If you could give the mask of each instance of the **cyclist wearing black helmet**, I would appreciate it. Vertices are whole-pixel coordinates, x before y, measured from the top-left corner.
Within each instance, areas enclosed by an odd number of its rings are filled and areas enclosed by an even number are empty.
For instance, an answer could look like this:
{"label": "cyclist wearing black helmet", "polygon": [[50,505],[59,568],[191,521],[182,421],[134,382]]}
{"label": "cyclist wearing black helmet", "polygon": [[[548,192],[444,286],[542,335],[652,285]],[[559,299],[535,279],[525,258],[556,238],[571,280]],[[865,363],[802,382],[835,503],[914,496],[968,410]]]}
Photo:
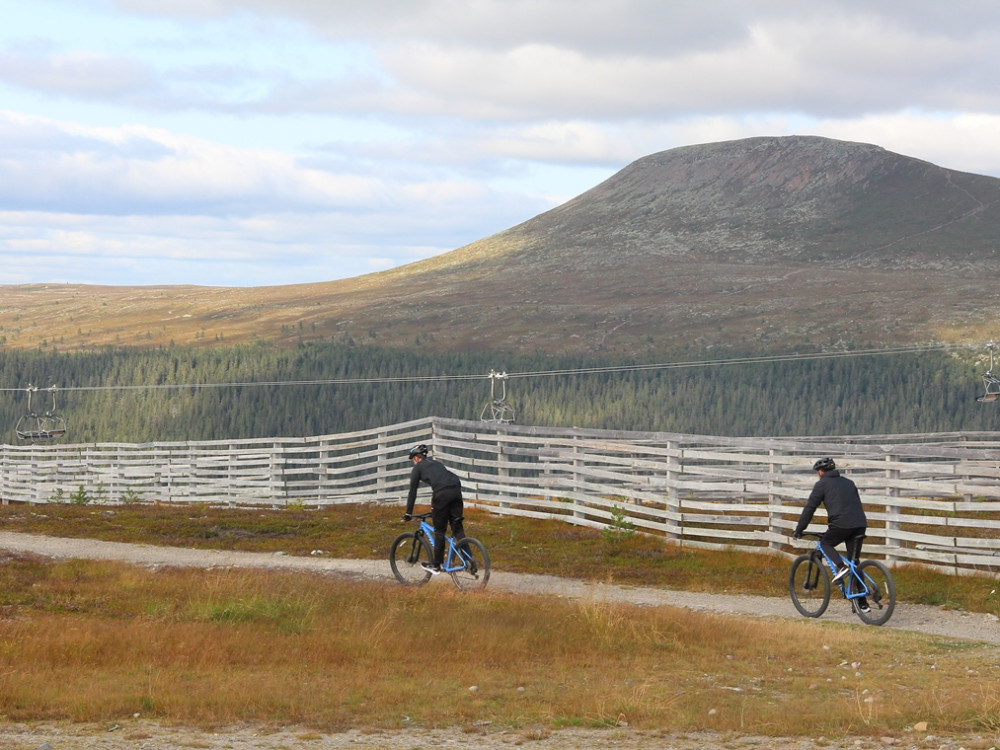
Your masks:
{"label": "cyclist wearing black helmet", "polygon": [[813,488],[803,509],[793,536],[799,539],[820,504],[824,505],[828,518],[828,528],[819,541],[823,550],[839,568],[833,579],[836,584],[846,576],[849,569],[834,546],[843,542],[849,554],[855,562],[860,558],[861,546],[866,532],[867,522],[857,487],[854,482],[840,474],[833,459],[826,457],[816,461],[813,466],[819,477]]}
{"label": "cyclist wearing black helmet", "polygon": [[465,537],[463,522],[464,506],[460,479],[440,462],[428,456],[428,447],[422,444],[409,450],[409,457],[413,464],[404,520],[410,520],[415,502],[418,487],[421,482],[429,484],[432,492],[431,509],[434,532],[434,561],[421,564],[433,574],[440,574],[445,552],[445,534],[450,523],[454,539],[456,543]]}

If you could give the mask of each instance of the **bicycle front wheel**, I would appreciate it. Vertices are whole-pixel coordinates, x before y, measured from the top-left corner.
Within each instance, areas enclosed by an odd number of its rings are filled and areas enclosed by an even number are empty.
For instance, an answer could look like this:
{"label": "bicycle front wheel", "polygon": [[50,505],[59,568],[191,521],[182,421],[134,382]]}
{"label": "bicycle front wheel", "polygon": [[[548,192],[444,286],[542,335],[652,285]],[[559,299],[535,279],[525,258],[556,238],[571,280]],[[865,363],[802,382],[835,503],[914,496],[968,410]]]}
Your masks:
{"label": "bicycle front wheel", "polygon": [[413,532],[407,532],[398,536],[393,542],[390,548],[389,558],[392,570],[398,581],[404,585],[417,586],[424,584],[431,577],[431,573],[423,568],[420,563],[431,561],[430,550],[422,537]]}
{"label": "bicycle front wheel", "polygon": [[490,576],[490,558],[485,546],[475,538],[467,537],[455,543],[456,551],[456,558],[453,562],[454,565],[462,564],[461,568],[451,571],[451,575],[456,587],[464,591],[481,589],[485,588]]}
{"label": "bicycle front wheel", "polygon": [[793,561],[789,576],[789,590],[792,602],[801,615],[808,617],[820,617],[829,605],[831,593],[831,579],[829,569],[812,554],[800,556]]}
{"label": "bicycle front wheel", "polygon": [[857,568],[858,574],[866,584],[866,599],[870,609],[867,613],[862,611],[856,600],[854,609],[859,618],[868,625],[881,625],[888,621],[893,613],[896,600],[896,591],[894,581],[887,567],[879,561],[865,560],[859,564]]}

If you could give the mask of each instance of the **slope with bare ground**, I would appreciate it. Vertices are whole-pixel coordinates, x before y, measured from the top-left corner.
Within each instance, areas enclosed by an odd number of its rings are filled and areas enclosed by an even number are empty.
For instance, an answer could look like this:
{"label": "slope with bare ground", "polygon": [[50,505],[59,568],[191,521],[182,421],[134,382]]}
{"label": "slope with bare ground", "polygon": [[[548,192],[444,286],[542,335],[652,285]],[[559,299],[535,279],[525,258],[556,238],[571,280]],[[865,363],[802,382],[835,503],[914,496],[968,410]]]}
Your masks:
{"label": "slope with bare ground", "polygon": [[872,146],[811,137],[755,138],[675,149],[640,159],[603,183],[563,205],[511,229],[428,261],[343,281],[261,288],[165,287],[94,287],[52,284],[2,287],[0,342],[11,348],[55,347],[62,351],[114,346],[208,345],[263,340],[291,345],[303,341],[345,341],[441,351],[478,349],[561,354],[603,353],[634,356],[714,346],[783,352],[817,344],[865,347],[992,338],[1000,295],[988,272],[997,257],[1000,228],[1000,180],[949,170]]}

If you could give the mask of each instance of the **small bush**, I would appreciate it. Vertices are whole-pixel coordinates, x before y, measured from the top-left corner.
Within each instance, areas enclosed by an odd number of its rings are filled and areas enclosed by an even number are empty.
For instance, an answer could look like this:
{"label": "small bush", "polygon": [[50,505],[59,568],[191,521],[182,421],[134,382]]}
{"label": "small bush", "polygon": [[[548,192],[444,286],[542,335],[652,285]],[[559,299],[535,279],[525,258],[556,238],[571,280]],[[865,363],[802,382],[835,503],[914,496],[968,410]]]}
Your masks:
{"label": "small bush", "polygon": [[70,503],[76,505],[90,505],[91,499],[86,489],[83,485],[80,485],[78,489],[70,496]]}
{"label": "small bush", "polygon": [[130,505],[139,504],[143,502],[141,493],[131,488],[129,488],[122,494],[120,499],[123,504]]}
{"label": "small bush", "polygon": [[605,542],[615,547],[619,546],[624,542],[632,538],[636,535],[636,529],[634,524],[630,521],[626,512],[621,505],[614,505],[611,509],[611,521],[609,525],[602,530],[601,535]]}

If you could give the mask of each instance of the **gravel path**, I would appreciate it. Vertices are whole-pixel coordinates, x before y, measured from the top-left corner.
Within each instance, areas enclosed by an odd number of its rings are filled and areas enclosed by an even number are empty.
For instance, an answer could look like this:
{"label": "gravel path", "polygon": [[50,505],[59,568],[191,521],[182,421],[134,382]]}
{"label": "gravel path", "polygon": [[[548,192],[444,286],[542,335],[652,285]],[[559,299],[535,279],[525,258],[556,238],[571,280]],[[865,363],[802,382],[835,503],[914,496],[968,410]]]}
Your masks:
{"label": "gravel path", "polygon": [[[845,740],[717,736],[709,733],[675,734],[629,730],[491,731],[485,727],[479,735],[460,730],[418,730],[401,733],[371,733],[352,731],[329,736],[307,731],[264,732],[256,728],[236,728],[217,734],[160,726],[143,720],[114,728],[65,724],[0,725],[0,747],[13,750],[78,748],[82,750],[113,750],[178,747],[196,747],[214,750],[237,747],[252,750],[274,750],[297,747],[331,750],[339,748],[403,749],[465,747],[554,749],[656,748],[690,750],[712,747],[759,748],[794,750],[865,748],[932,748],[991,747],[980,738],[934,738],[917,734],[910,738],[861,738]],[[185,566],[211,568],[274,568],[330,572],[373,579],[394,580],[387,561],[333,559],[324,557],[297,557],[277,554],[188,549],[0,532],[0,548],[55,558],[81,558],[114,560],[147,566]],[[652,606],[674,606],[733,615],[800,618],[788,598],[698,593],[581,582],[551,576],[492,572],[489,588],[513,592]],[[1000,645],[1000,629],[996,616],[958,612],[922,605],[898,604],[891,620],[883,627]],[[863,626],[843,601],[834,601],[822,619]]]}

